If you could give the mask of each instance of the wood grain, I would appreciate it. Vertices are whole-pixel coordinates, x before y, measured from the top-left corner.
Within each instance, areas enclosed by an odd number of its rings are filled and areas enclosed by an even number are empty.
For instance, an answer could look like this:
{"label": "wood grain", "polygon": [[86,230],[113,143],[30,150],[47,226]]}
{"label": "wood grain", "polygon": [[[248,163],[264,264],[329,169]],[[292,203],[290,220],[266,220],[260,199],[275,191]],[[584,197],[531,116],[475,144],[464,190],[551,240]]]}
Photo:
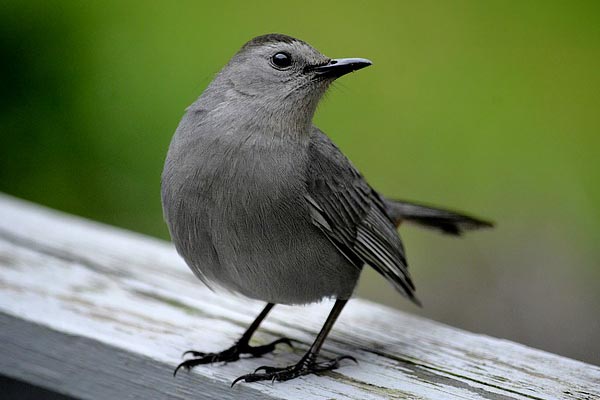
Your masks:
{"label": "wood grain", "polygon": [[304,307],[277,306],[255,335],[255,343],[263,343],[285,335],[300,342],[295,351],[282,346],[276,353],[260,359],[248,359],[226,365],[203,366],[173,378],[171,374],[183,351],[192,348],[213,352],[231,346],[264,305],[225,293],[213,293],[196,280],[168,243],[60,213],[6,196],[0,196],[0,374],[21,380],[81,399],[154,398],[198,399],[480,399],[600,399],[600,368],[507,341],[467,332],[358,299],[351,300],[325,344],[324,355],[349,354],[359,359],[359,366],[349,362],[337,370],[320,376],[307,376],[289,382],[240,384],[231,389],[229,385],[233,379],[262,365],[285,365],[295,362],[312,342],[331,306],[330,302]]}

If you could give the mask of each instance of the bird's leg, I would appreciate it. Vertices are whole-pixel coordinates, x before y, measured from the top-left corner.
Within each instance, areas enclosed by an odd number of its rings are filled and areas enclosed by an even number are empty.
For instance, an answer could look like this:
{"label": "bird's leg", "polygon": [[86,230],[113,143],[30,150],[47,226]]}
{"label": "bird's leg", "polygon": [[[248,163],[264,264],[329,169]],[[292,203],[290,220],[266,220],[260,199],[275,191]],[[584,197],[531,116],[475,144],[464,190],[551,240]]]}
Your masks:
{"label": "bird's leg", "polygon": [[286,381],[304,375],[331,370],[338,368],[341,360],[348,359],[357,362],[352,356],[341,356],[327,361],[317,362],[317,358],[324,341],[342,310],[348,300],[337,300],[323,327],[308,351],[300,360],[297,364],[281,368],[265,366],[261,366],[252,373],[241,376],[232,382],[232,386],[239,381],[252,382],[265,380],[278,381]]}
{"label": "bird's leg", "polygon": [[249,343],[251,337],[257,329],[274,305],[273,303],[268,303],[267,305],[248,328],[237,342],[231,347],[219,353],[207,353],[191,350],[186,352],[182,355],[191,354],[194,358],[184,361],[177,366],[173,374],[175,375],[181,367],[189,370],[195,366],[203,364],[207,364],[215,362],[228,362],[240,360],[240,355],[244,354],[248,354],[253,357],[259,357],[274,350],[276,345],[283,342],[292,348],[291,340],[287,338],[281,338],[263,346],[250,346]]}

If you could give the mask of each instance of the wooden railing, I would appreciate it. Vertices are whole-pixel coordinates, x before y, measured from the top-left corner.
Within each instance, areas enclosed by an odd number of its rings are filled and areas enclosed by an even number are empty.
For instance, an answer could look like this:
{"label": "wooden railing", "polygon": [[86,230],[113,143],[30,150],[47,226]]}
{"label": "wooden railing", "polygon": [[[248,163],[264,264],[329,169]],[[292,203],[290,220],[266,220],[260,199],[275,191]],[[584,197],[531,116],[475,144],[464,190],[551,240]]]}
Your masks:
{"label": "wooden railing", "polygon": [[261,359],[248,359],[225,365],[202,366],[173,378],[172,372],[186,349],[220,350],[230,346],[264,305],[227,294],[211,292],[196,279],[168,243],[61,213],[6,196],[0,196],[0,374],[14,382],[39,387],[74,398],[87,399],[399,399],[600,399],[600,368],[503,340],[467,332],[359,299],[351,300],[325,344],[323,355],[350,354],[359,361],[359,366],[349,362],[337,370],[320,376],[308,376],[282,383],[242,383],[230,388],[233,379],[264,364],[285,365],[295,362],[313,340],[328,312],[330,304],[296,307],[277,306],[255,335],[255,343],[264,343],[284,335],[299,342],[294,351],[283,345],[274,353]]}

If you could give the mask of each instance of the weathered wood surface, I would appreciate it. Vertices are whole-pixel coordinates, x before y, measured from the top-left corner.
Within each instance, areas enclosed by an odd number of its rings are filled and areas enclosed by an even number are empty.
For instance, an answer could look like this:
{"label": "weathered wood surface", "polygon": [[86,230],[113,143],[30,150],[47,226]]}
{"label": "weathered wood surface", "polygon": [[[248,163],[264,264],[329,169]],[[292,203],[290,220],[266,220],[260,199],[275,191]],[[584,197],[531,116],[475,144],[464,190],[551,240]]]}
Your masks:
{"label": "weathered wood surface", "polygon": [[331,303],[302,307],[277,306],[256,335],[256,343],[265,342],[286,335],[302,343],[294,352],[283,346],[274,354],[260,359],[248,359],[226,365],[203,366],[173,378],[171,372],[186,349],[221,350],[233,343],[264,305],[225,294],[216,294],[203,287],[189,271],[168,243],[59,213],[0,194],[0,374],[22,380],[82,399],[163,398],[183,399],[224,398],[269,399],[600,399],[600,368],[507,341],[467,332],[361,300],[352,300],[342,314],[324,347],[324,355],[351,354],[359,360],[359,366],[349,362],[339,369],[321,376],[309,376],[282,383],[239,384],[232,389],[228,386],[233,379],[263,364],[286,365],[298,359],[313,339],[329,311]]}

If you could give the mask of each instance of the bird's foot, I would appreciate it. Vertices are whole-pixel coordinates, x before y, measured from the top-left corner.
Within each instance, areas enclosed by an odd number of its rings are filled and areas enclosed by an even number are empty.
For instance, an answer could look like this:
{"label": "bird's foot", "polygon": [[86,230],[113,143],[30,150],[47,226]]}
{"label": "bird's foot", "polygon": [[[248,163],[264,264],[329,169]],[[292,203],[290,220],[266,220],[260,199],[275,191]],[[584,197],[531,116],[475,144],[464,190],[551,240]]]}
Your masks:
{"label": "bird's foot", "polygon": [[354,357],[350,356],[342,356],[329,360],[321,362],[316,362],[316,355],[309,353],[298,362],[297,364],[281,368],[266,366],[262,366],[258,368],[252,373],[241,376],[236,379],[232,382],[232,388],[238,381],[253,382],[266,380],[277,381],[287,381],[305,375],[338,369],[340,360],[348,359],[358,363]]}
{"label": "bird's foot", "polygon": [[189,354],[195,357],[184,361],[177,366],[172,374],[175,376],[180,368],[184,368],[189,371],[189,370],[198,365],[208,364],[216,362],[230,362],[239,360],[241,354],[248,354],[252,357],[260,357],[265,354],[272,352],[275,348],[277,344],[283,343],[293,348],[292,341],[287,338],[281,338],[268,344],[260,346],[250,346],[247,341],[242,341],[238,342],[231,347],[219,353],[206,353],[192,350],[184,352],[183,356]]}

